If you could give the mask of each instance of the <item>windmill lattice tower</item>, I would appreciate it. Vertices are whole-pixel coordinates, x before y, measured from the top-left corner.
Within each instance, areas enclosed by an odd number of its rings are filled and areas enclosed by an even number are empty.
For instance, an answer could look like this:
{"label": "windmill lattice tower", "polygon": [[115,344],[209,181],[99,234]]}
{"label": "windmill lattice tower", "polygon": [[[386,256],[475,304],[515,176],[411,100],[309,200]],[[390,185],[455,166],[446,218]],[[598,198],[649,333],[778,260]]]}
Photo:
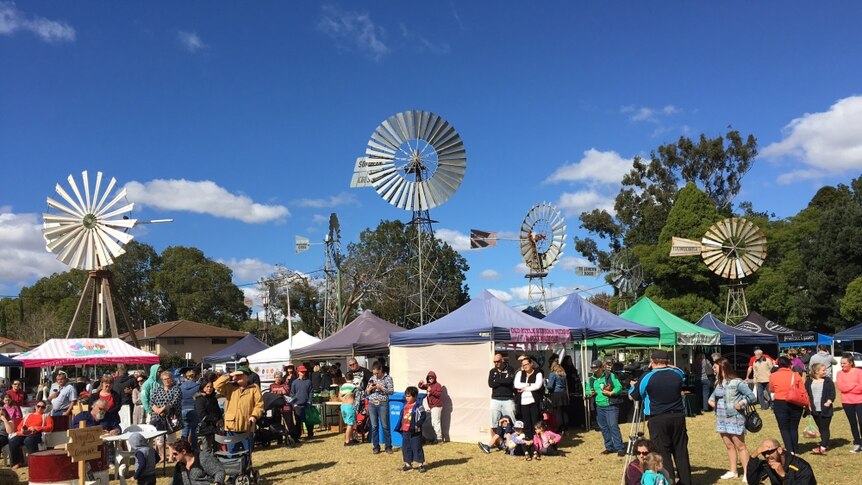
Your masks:
{"label": "windmill lattice tower", "polygon": [[757,271],[762,265],[767,255],[767,240],[763,232],[749,220],[737,217],[729,217],[711,226],[700,242],[678,237],[673,238],[670,256],[679,257],[700,255],[709,268],[718,275],[732,282],[726,286],[727,292],[725,323],[732,324],[737,323],[749,313],[745,296],[743,278]]}
{"label": "windmill lattice tower", "polygon": [[451,124],[434,113],[414,110],[397,113],[381,123],[372,134],[367,146],[365,160],[368,181],[382,198],[394,206],[412,213],[410,225],[414,233],[411,248],[411,269],[407,288],[414,290],[406,299],[405,320],[409,326],[420,326],[448,312],[442,292],[442,270],[432,252],[439,246],[434,236],[433,224],[438,222],[431,219],[430,210],[448,200],[460,186],[466,172],[466,152],[461,137]]}
{"label": "windmill lattice tower", "polygon": [[89,318],[87,337],[119,337],[115,308],[115,302],[120,309],[125,327],[134,345],[139,346],[134,328],[121,301],[113,299],[116,292],[111,273],[107,268],[120,256],[125,253],[124,245],[129,243],[134,237],[127,232],[137,224],[170,222],[170,219],[146,221],[137,220],[130,217],[135,204],[127,202],[125,187],[112,194],[117,181],[113,177],[102,191],[103,173],[98,171],[91,191],[88,172],[82,171],[83,197],[74,176],[68,175],[67,181],[75,197],[71,196],[59,183],[55,185],[55,191],[64,202],[57,201],[48,195],[46,201],[50,212],[43,213],[43,234],[47,250],[57,255],[57,259],[70,267],[88,271],[88,277],[66,335],[70,339],[86,302],[89,298]]}
{"label": "windmill lattice tower", "polygon": [[325,254],[323,299],[324,305],[324,322],[321,331],[324,338],[341,329],[344,323],[342,319],[341,278],[340,268],[343,257],[341,253],[341,243],[340,224],[336,213],[330,213],[329,228],[323,242],[311,243],[307,237],[301,236],[295,236],[295,250],[297,254],[307,251],[311,245],[325,245],[324,254]]}

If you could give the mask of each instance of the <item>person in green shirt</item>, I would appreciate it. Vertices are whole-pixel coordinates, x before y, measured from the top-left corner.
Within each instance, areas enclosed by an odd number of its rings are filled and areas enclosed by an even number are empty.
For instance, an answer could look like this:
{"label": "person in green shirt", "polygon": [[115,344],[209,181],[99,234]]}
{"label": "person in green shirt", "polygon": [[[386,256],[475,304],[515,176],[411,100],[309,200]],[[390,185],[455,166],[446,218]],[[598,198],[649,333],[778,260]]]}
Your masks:
{"label": "person in green shirt", "polygon": [[625,451],[619,426],[619,409],[622,402],[622,386],[619,380],[612,372],[608,371],[600,360],[593,360],[591,367],[592,374],[588,380],[587,395],[595,400],[596,418],[603,437],[605,449],[601,454],[609,454],[616,453],[620,456],[625,456]]}

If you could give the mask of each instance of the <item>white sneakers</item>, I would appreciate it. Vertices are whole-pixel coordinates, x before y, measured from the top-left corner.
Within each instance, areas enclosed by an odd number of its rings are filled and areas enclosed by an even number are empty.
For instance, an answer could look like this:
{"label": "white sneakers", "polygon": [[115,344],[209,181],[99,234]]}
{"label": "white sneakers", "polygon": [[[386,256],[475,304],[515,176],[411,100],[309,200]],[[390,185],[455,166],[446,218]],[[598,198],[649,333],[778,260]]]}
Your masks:
{"label": "white sneakers", "polygon": [[862,445],[857,445],[859,444],[855,445],[851,451],[851,453],[858,453],[862,452]]}
{"label": "white sneakers", "polygon": [[720,477],[721,480],[726,480],[731,479],[738,478],[738,473],[729,471]]}

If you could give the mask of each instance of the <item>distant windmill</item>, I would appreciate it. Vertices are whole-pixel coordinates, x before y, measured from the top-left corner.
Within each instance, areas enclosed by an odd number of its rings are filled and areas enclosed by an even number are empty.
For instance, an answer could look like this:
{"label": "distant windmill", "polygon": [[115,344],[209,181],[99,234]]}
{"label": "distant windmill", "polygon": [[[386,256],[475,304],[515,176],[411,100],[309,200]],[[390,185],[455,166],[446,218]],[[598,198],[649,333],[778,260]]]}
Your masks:
{"label": "distant windmill", "polygon": [[762,266],[767,254],[767,241],[765,235],[755,224],[744,218],[732,217],[723,220],[711,226],[699,242],[683,238],[673,237],[670,257],[680,257],[700,255],[709,268],[718,275],[732,281],[727,287],[728,292],[726,306],[725,323],[736,323],[749,313],[745,296],[743,278],[755,272]]}
{"label": "distant windmill", "polygon": [[611,258],[610,277],[612,283],[617,290],[617,313],[620,314],[627,310],[630,304],[636,300],[637,296],[637,292],[641,285],[643,280],[642,268],[637,258],[632,251],[624,248],[618,251],[614,252]]}
{"label": "distant windmill", "polygon": [[325,277],[324,294],[324,323],[321,335],[325,337],[340,330],[341,300],[341,281],[340,270],[343,257],[341,253],[341,237],[340,224],[336,213],[331,213],[329,221],[329,228],[323,242],[313,243],[305,236],[295,236],[295,250],[297,254],[307,251],[312,245],[325,245],[325,258],[324,273]]}
{"label": "distant windmill", "polygon": [[[75,197],[71,196],[60,184],[55,184],[55,192],[62,198],[63,203],[47,196],[49,212],[43,213],[43,233],[47,250],[57,255],[57,259],[70,267],[88,271],[88,277],[65,338],[71,337],[87,296],[92,291],[87,337],[105,337],[110,330],[110,337],[119,337],[112,294],[116,292],[108,266],[114,263],[114,259],[125,253],[124,245],[129,243],[134,237],[127,232],[138,224],[171,222],[171,219],[145,221],[129,218],[135,204],[127,202],[125,187],[111,195],[117,181],[113,177],[102,192],[103,173],[98,171],[92,191],[87,171],[82,171],[83,197],[73,176],[69,174],[67,181]],[[127,330],[134,344],[138,345],[135,333],[124,306],[117,300]]]}

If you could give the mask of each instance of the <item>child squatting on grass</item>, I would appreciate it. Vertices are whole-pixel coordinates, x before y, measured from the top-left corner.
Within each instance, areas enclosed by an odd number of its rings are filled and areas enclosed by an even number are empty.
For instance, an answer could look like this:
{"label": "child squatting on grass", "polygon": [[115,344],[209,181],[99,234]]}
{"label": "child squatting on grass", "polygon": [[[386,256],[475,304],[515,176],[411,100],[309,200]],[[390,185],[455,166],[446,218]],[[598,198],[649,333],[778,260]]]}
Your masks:
{"label": "child squatting on grass", "polygon": [[401,415],[400,424],[398,429],[402,434],[402,452],[404,463],[401,471],[409,471],[413,469],[412,464],[414,461],[419,463],[418,469],[420,473],[426,473],[424,451],[422,443],[422,427],[426,418],[426,413],[423,406],[417,404],[416,399],[418,395],[418,387],[410,386],[405,391],[405,405]]}
{"label": "child squatting on grass", "polygon": [[516,421],[514,424],[514,430],[506,435],[506,446],[511,456],[522,456],[526,455],[526,461],[532,461],[534,452],[533,441],[526,439],[526,436],[524,432],[524,425],[522,421]]}
{"label": "child squatting on grass", "polygon": [[536,460],[540,460],[542,455],[552,456],[560,454],[557,448],[559,442],[562,436],[547,429],[547,425],[544,421],[540,421],[534,427],[535,433],[533,439],[534,446],[536,451]]}
{"label": "child squatting on grass", "polygon": [[661,455],[657,453],[651,452],[647,456],[644,462],[644,472],[641,479],[641,485],[667,485],[671,482],[663,466],[663,459]]}

